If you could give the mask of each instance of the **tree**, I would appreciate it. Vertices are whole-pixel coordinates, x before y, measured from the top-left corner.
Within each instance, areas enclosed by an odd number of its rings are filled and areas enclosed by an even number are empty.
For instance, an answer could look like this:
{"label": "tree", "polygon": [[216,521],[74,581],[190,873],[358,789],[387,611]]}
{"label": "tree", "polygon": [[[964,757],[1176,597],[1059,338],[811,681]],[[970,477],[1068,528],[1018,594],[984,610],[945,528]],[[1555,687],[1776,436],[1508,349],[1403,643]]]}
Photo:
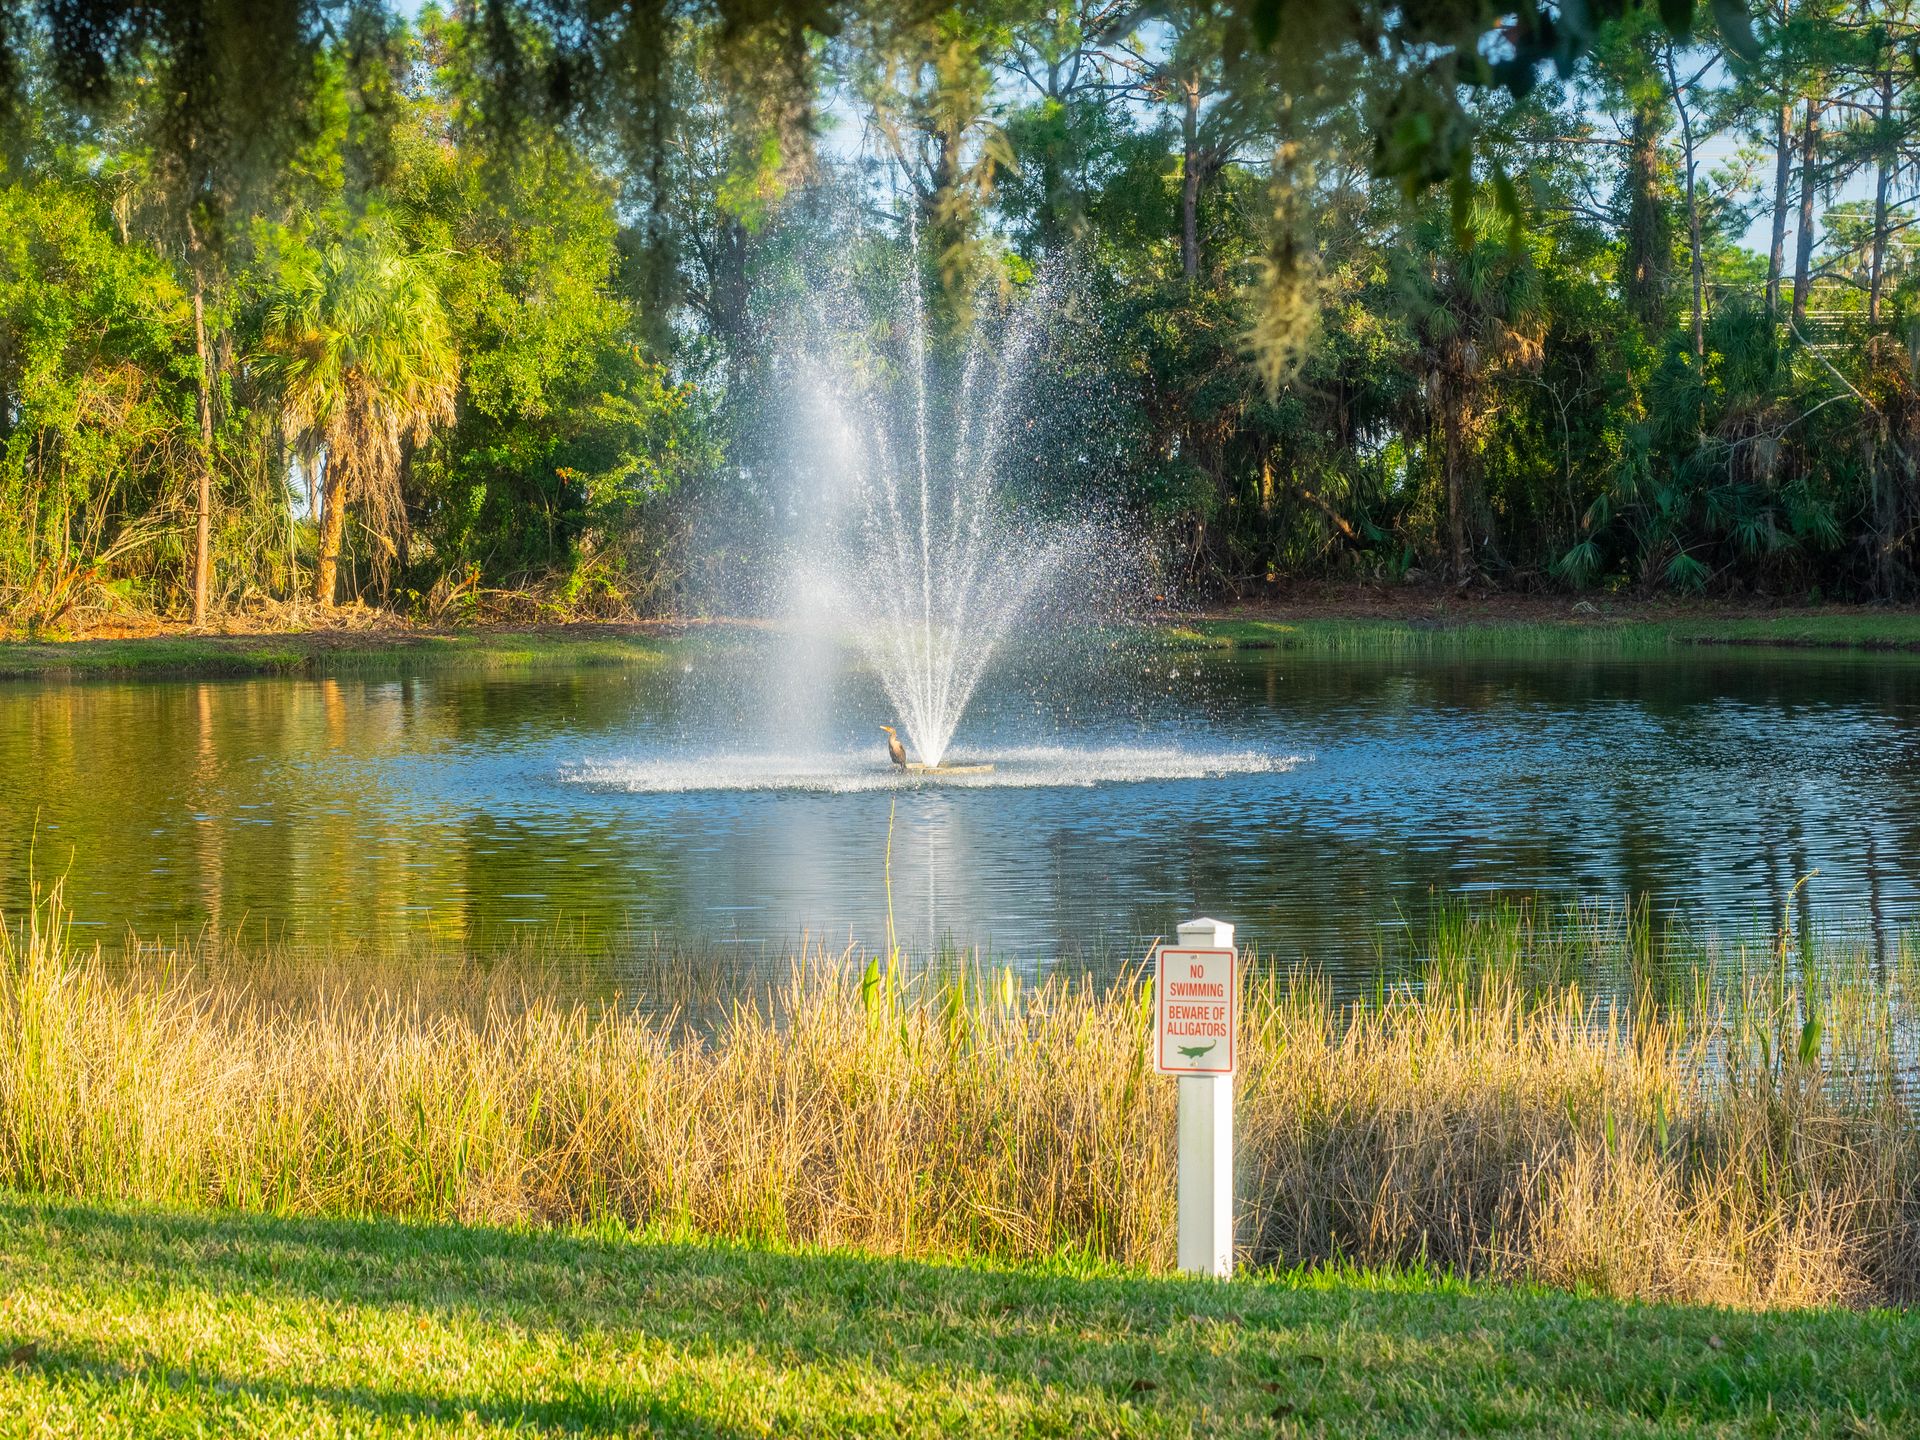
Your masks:
{"label": "tree", "polygon": [[320,479],[319,544],[313,591],[316,604],[333,604],[348,505],[358,505],[368,512],[376,544],[376,566],[385,574],[408,524],[401,479],[406,450],[452,419],[460,369],[438,289],[426,261],[404,249],[390,222],[374,216],[344,236],[297,250],[286,259],[267,317],[267,336],[258,362],[277,384],[288,432]]}
{"label": "tree", "polygon": [[1014,108],[1006,127],[1020,165],[1008,184],[1025,194],[1010,208],[1026,210],[1032,243],[1043,252],[1054,253],[1085,228],[1085,205],[1094,174],[1124,142],[1125,128],[1114,113],[1132,98],[1127,47],[1143,16],[1128,0],[1045,0],[1031,13],[1017,18],[1011,26],[1002,66],[1016,91],[1032,96],[1029,105]]}
{"label": "tree", "polygon": [[[191,573],[193,622],[206,624],[212,576],[211,530],[214,504],[216,368],[219,337],[208,334],[209,296],[216,287],[231,216],[271,181],[301,131],[305,105],[315,89],[318,34],[305,0],[175,0],[127,7],[104,0],[64,0],[57,4],[10,6],[13,32],[39,36],[52,77],[80,105],[134,128],[147,152],[147,179],[159,189],[161,222],[153,238],[185,271],[195,363],[195,536]],[[12,52],[0,66],[0,82],[21,83],[22,67]],[[0,94],[1,116],[18,90]]]}
{"label": "tree", "polygon": [[1666,145],[1671,120],[1672,90],[1661,60],[1664,39],[1652,18],[1644,15],[1616,30],[1597,54],[1605,94],[1615,112],[1624,111],[1624,161],[1616,204],[1621,224],[1619,283],[1627,310],[1649,337],[1663,333],[1671,314],[1673,254],[1672,221],[1672,168]]}
{"label": "tree", "polygon": [[[732,381],[744,383],[757,363],[752,315],[755,249],[796,181],[810,172],[812,158],[781,114],[733,85],[738,57],[725,55],[720,35],[686,26],[675,37],[680,79],[654,182],[651,246],[655,262],[672,274],[672,298],[693,308],[704,334],[714,339],[728,364]],[[657,330],[670,319],[670,307],[656,288],[650,320]]]}
{"label": "tree", "polygon": [[1705,258],[1698,155],[1701,143],[1712,131],[1703,128],[1692,97],[1697,86],[1718,61],[1714,55],[1690,64],[1693,72],[1683,81],[1675,47],[1670,41],[1664,46],[1663,63],[1673,104],[1681,128],[1685,210],[1687,219],[1691,286],[1691,322],[1692,346],[1696,360],[1705,360]]}
{"label": "tree", "polygon": [[1529,256],[1494,238],[1460,240],[1449,224],[1431,216],[1413,227],[1410,245],[1399,252],[1391,299],[1418,341],[1413,361],[1420,368],[1427,413],[1438,422],[1451,574],[1463,584],[1477,570],[1478,441],[1487,410],[1487,389],[1492,378],[1504,369],[1536,367],[1541,353],[1537,276]]}
{"label": "tree", "polygon": [[124,567],[138,559],[156,560],[169,581],[177,576],[178,554],[169,548],[184,508],[176,481],[182,450],[190,443],[178,411],[190,385],[186,358],[175,344],[186,301],[171,270],[143,248],[117,244],[105,206],[82,184],[0,187],[0,463],[0,613],[10,613],[34,629],[63,627],[76,617],[121,603],[153,604],[156,596],[123,585]]}
{"label": "tree", "polygon": [[[1897,236],[1909,222],[1897,213],[1894,193],[1920,157],[1920,136],[1914,131],[1913,112],[1919,78],[1907,58],[1920,34],[1920,8],[1911,0],[1871,0],[1832,26],[1843,67],[1836,77],[1832,105],[1835,122],[1829,139],[1830,165],[1835,187],[1848,176],[1871,170],[1873,200],[1861,261],[1848,277],[1866,291],[1868,321],[1879,323],[1887,293],[1889,261]],[[1832,236],[1833,211],[1851,207],[1833,206],[1828,213],[1829,240]]]}
{"label": "tree", "polygon": [[971,320],[973,293],[989,272],[993,250],[988,211],[999,175],[1016,164],[993,94],[995,75],[992,63],[1003,35],[997,16],[953,6],[920,25],[885,12],[875,13],[850,71],[898,177],[908,187],[916,231],[942,279],[948,328],[958,330]]}

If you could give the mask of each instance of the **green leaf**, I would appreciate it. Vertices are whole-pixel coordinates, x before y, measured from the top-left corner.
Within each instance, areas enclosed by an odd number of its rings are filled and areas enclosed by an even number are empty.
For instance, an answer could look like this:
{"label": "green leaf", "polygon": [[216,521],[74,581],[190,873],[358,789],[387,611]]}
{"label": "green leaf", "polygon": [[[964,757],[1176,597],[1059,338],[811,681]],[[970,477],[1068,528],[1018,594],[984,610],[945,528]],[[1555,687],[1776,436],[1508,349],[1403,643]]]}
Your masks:
{"label": "green leaf", "polygon": [[1454,242],[1463,249],[1470,247],[1473,240],[1471,213],[1474,188],[1470,149],[1464,146],[1455,154],[1450,181],[1451,220]]}
{"label": "green leaf", "polygon": [[1682,553],[1674,556],[1665,567],[1665,581],[1677,589],[1699,592],[1703,590],[1711,573],[1704,563],[1689,555]]}
{"label": "green leaf", "polygon": [[[1565,0],[1559,8],[1560,29],[1583,48],[1594,36],[1596,29],[1593,13],[1587,0]],[[1562,66],[1563,75],[1566,69]]]}
{"label": "green leaf", "polygon": [[1660,0],[1659,10],[1662,22],[1670,33],[1677,39],[1689,38],[1693,29],[1694,6],[1693,0]]}
{"label": "green leaf", "polygon": [[1518,191],[1502,167],[1496,164],[1493,170],[1491,181],[1498,210],[1507,222],[1507,247],[1510,253],[1517,256],[1521,252],[1523,239],[1523,209]]}
{"label": "green leaf", "polygon": [[1818,1058],[1821,1050],[1822,1026],[1817,1015],[1809,1015],[1802,1028],[1798,1048],[1798,1058],[1803,1065],[1812,1065]]}
{"label": "green leaf", "polygon": [[1711,0],[1715,26],[1726,45],[1741,59],[1748,62],[1757,61],[1761,55],[1760,43],[1753,30],[1749,11],[1742,0]]}
{"label": "green leaf", "polygon": [[1598,545],[1591,538],[1580,541],[1550,566],[1551,572],[1578,588],[1584,587],[1598,571],[1601,558]]}
{"label": "green leaf", "polygon": [[1258,45],[1264,48],[1272,45],[1278,36],[1281,17],[1281,0],[1254,0],[1249,13],[1249,20],[1253,35]]}
{"label": "green leaf", "polygon": [[1495,166],[1492,177],[1492,186],[1497,203],[1503,216],[1516,220],[1521,216],[1522,212],[1518,192],[1502,166]]}

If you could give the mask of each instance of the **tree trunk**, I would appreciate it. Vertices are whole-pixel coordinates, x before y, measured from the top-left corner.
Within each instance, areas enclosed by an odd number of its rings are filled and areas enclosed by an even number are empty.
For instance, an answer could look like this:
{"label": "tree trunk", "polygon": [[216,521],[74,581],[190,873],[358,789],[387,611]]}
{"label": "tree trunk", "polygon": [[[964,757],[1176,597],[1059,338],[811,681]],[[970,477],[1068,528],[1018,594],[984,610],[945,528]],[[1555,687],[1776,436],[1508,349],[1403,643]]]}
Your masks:
{"label": "tree trunk", "polygon": [[[1052,255],[1066,239],[1068,224],[1067,186],[1064,142],[1056,131],[1042,141],[1039,147],[1040,200],[1038,209],[1036,238],[1042,251]],[[1055,116],[1065,116],[1066,108],[1061,96],[1061,63],[1056,59],[1049,64],[1045,92],[1046,107]]]}
{"label": "tree trunk", "polygon": [[1041,147],[1039,171],[1041,195],[1036,239],[1042,252],[1052,255],[1060,249],[1066,231],[1065,208],[1062,198],[1063,189],[1062,168],[1056,145],[1049,139]]}
{"label": "tree trunk", "polygon": [[1694,352],[1697,360],[1704,360],[1704,266],[1701,219],[1697,197],[1695,148],[1690,115],[1669,47],[1667,55],[1667,67],[1676,109],[1681,123],[1685,169],[1685,197],[1688,225],[1692,290],[1691,326]]}
{"label": "tree trunk", "polygon": [[647,98],[649,129],[648,207],[645,228],[645,279],[647,306],[643,322],[652,341],[664,351],[668,347],[670,318],[674,296],[673,281],[675,274],[669,239],[667,160],[668,151],[667,120],[668,69],[671,46],[665,32],[654,36],[652,88]]}
{"label": "tree trunk", "polygon": [[1805,323],[1810,284],[1816,190],[1815,168],[1819,146],[1821,101],[1809,96],[1801,137],[1801,174],[1796,259],[1792,298],[1792,319],[1797,324]]}
{"label": "tree trunk", "polygon": [[1623,263],[1622,288],[1628,308],[1648,335],[1657,335],[1667,329],[1672,250],[1671,231],[1661,177],[1660,145],[1667,128],[1663,105],[1651,97],[1636,101],[1631,121],[1628,156],[1628,216]]}
{"label": "tree trunk", "polygon": [[1200,185],[1201,160],[1199,146],[1199,125],[1200,83],[1197,75],[1189,75],[1182,82],[1184,101],[1182,124],[1183,143],[1181,256],[1184,277],[1189,284],[1195,283],[1199,277],[1200,259],[1197,216]]}
{"label": "tree trunk", "polygon": [[1889,68],[1879,76],[1879,104],[1878,119],[1880,129],[1872,244],[1869,301],[1869,321],[1877,323],[1880,317],[1886,254],[1889,237],[1889,192],[1894,161],[1891,133],[1894,93],[1894,76]]}
{"label": "tree trunk", "polygon": [[1775,155],[1776,163],[1769,267],[1766,294],[1766,304],[1769,317],[1777,317],[1785,265],[1785,240],[1791,189],[1793,143],[1791,136],[1793,109],[1791,101],[1783,101],[1776,117]]}
{"label": "tree trunk", "polygon": [[1465,584],[1471,573],[1471,559],[1467,521],[1467,491],[1465,469],[1464,403],[1450,383],[1442,383],[1442,416],[1449,532],[1453,574],[1455,581]]}
{"label": "tree trunk", "polygon": [[319,605],[330,606],[334,603],[339,559],[343,540],[346,505],[343,486],[336,476],[333,457],[329,456],[325,462],[319,490],[322,508],[313,593],[313,599]]}
{"label": "tree trunk", "polygon": [[1702,247],[1701,219],[1697,202],[1693,163],[1689,144],[1690,157],[1688,162],[1687,197],[1692,276],[1692,339],[1696,359],[1704,360],[1704,259]]}
{"label": "tree trunk", "polygon": [[716,226],[709,283],[709,321],[727,356],[732,379],[737,382],[750,362],[752,349],[751,282],[748,262],[750,237],[745,225],[735,216],[722,216]]}
{"label": "tree trunk", "polygon": [[[1894,520],[1893,487],[1887,453],[1886,435],[1877,436],[1872,449],[1869,468],[1874,516],[1874,598],[1883,601],[1892,599],[1894,588],[1893,551]],[[1887,427],[1883,419],[1882,430]]]}
{"label": "tree trunk", "polygon": [[204,314],[204,271],[199,245],[189,224],[189,242],[196,365],[196,395],[198,430],[196,457],[196,533],[193,582],[193,625],[197,628],[206,625],[210,590],[210,540],[212,493],[212,464],[211,369]]}

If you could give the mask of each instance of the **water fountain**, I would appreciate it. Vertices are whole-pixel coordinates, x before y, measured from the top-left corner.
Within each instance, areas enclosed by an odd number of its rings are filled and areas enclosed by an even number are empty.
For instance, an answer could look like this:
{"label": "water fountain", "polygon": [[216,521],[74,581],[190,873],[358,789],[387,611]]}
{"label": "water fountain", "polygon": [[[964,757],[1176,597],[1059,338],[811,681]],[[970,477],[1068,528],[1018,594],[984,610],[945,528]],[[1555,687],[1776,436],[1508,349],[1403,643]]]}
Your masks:
{"label": "water fountain", "polygon": [[[893,252],[894,279],[842,271],[820,278],[775,351],[773,412],[786,418],[783,443],[756,450],[752,476],[774,490],[778,541],[716,533],[715,544],[740,559],[719,605],[773,611],[751,664],[683,662],[683,732],[650,736],[637,753],[585,758],[565,769],[567,780],[631,793],[750,792],[857,793],[911,784],[966,790],[1058,789],[1268,773],[1293,763],[1259,748],[1233,747],[1183,727],[1135,724],[1143,694],[1185,689],[1193,679],[1149,645],[1130,651],[1079,622],[1111,618],[1149,569],[1137,531],[1085,507],[1055,516],[1020,479],[1037,441],[1027,427],[1043,409],[1055,421],[1083,398],[1050,388],[1041,350],[1065,323],[1071,287],[1043,278],[951,343],[934,334],[912,246]],[[907,750],[905,773],[890,764],[879,725],[896,725]],[[975,700],[977,728],[957,744]]]}
{"label": "water fountain", "polygon": [[[1049,285],[1041,284],[1000,324],[975,326],[956,364],[941,366],[929,336],[928,304],[910,251],[893,322],[846,326],[843,313],[855,303],[838,290],[830,303],[843,314],[837,326],[823,315],[794,350],[793,368],[805,406],[800,462],[804,492],[793,555],[796,623],[802,628],[824,624],[850,639],[879,680],[907,738],[908,771],[932,778],[987,773],[991,762],[959,763],[949,758],[955,734],[980,678],[1023,616],[1072,561],[1076,574],[1092,573],[1113,539],[1092,522],[1048,520],[1016,501],[1008,484],[1004,428],[1050,303]],[[891,354],[861,350],[865,337],[892,331]]]}

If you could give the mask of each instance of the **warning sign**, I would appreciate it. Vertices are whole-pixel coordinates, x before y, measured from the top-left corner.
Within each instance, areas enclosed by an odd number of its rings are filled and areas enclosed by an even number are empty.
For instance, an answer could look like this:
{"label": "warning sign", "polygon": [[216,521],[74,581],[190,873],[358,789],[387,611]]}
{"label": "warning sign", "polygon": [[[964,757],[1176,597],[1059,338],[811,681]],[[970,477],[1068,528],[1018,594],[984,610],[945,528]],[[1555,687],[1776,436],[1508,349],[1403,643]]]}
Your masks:
{"label": "warning sign", "polygon": [[1234,1073],[1238,1002],[1233,949],[1193,949],[1162,946],[1157,950],[1155,980],[1155,1069],[1164,1075]]}

